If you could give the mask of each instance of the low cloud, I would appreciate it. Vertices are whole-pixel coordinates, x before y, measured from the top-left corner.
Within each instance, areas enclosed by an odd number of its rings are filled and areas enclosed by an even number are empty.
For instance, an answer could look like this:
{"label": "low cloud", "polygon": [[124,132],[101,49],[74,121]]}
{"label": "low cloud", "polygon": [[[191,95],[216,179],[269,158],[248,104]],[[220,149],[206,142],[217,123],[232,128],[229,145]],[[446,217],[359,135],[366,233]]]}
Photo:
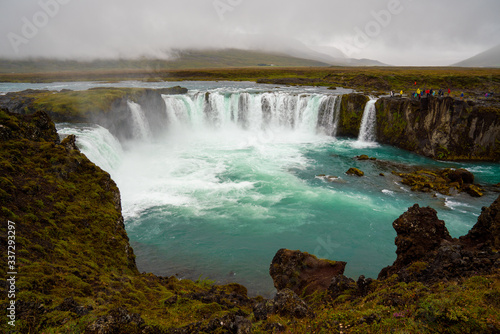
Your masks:
{"label": "low cloud", "polygon": [[296,47],[299,42],[307,45],[339,48],[350,57],[375,59],[393,65],[446,65],[466,58],[500,43],[499,0],[466,1],[429,1],[395,0],[371,1],[291,0],[287,1],[267,0],[197,0],[175,1],[146,0],[142,1],[116,0],[99,1],[95,0],[3,0],[0,4],[0,57],[7,58],[47,57],[86,59],[101,58],[131,58],[143,56],[168,59],[174,49],[197,48],[255,48],[287,51],[288,47]]}

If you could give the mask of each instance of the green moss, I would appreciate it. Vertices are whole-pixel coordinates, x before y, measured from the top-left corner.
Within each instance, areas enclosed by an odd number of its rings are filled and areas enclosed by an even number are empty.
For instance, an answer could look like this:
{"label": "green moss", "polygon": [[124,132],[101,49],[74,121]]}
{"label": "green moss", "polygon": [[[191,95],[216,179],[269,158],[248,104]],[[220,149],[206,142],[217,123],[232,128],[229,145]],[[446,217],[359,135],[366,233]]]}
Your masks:
{"label": "green moss", "polygon": [[33,104],[34,110],[46,110],[56,117],[71,116],[81,116],[86,117],[94,113],[105,113],[111,109],[111,104],[116,100],[127,97],[133,100],[146,89],[126,88],[97,88],[84,91],[71,91],[55,93],[51,92],[36,95]]}
{"label": "green moss", "polygon": [[475,197],[479,197],[483,196],[483,191],[479,186],[471,184],[467,184],[456,182],[452,182],[448,177],[453,170],[448,168],[444,169],[427,170],[419,170],[408,173],[402,173],[394,172],[392,173],[402,178],[401,183],[410,187],[412,191],[429,192],[437,192],[446,195],[450,195],[450,189],[454,188],[460,192],[466,192]]}
{"label": "green moss", "polygon": [[407,149],[411,149],[413,144],[413,143],[408,142],[408,137],[405,133],[408,123],[404,115],[404,109],[408,106],[404,105],[399,105],[400,101],[394,101],[382,100],[382,102],[376,102],[377,134],[379,140],[393,144],[397,144],[397,146]]}
{"label": "green moss", "polygon": [[342,96],[342,99],[340,108],[338,136],[356,137],[359,135],[359,131],[364,110],[366,103],[370,100],[367,96],[360,94],[347,94]]}
{"label": "green moss", "polygon": [[416,274],[420,273],[425,270],[428,266],[428,263],[426,262],[414,262],[408,267],[408,271],[411,273]]}
{"label": "green moss", "polygon": [[364,172],[360,170],[357,168],[351,168],[345,173],[348,175],[354,175],[360,177],[364,176]]}

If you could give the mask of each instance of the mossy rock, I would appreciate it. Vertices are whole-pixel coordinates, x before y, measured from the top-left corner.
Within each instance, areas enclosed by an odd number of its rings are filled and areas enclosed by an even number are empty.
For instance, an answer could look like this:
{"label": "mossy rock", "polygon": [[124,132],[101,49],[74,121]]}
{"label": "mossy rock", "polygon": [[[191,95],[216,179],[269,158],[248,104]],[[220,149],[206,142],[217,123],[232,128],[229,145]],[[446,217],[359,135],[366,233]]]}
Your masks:
{"label": "mossy rock", "polygon": [[482,197],[484,194],[484,189],[483,191],[480,187],[473,184],[469,184],[465,189],[466,192],[473,197]]}
{"label": "mossy rock", "polygon": [[348,175],[354,175],[360,177],[364,176],[364,172],[357,168],[351,168],[345,173]]}
{"label": "mossy rock", "polygon": [[360,94],[346,94],[342,96],[340,109],[339,124],[337,132],[338,136],[352,137],[356,138],[359,134],[359,131],[364,110],[365,106],[369,99],[366,95]]}
{"label": "mossy rock", "polygon": [[454,170],[454,169],[447,168],[443,169],[430,170],[426,169],[408,173],[402,173],[394,172],[392,173],[402,178],[401,183],[410,187],[412,191],[431,192],[435,191],[444,195],[451,195],[450,189],[451,190],[462,192],[466,192],[474,197],[480,197],[484,195],[482,189],[477,185],[466,183],[469,182],[473,182],[474,176],[471,172],[461,169]]}

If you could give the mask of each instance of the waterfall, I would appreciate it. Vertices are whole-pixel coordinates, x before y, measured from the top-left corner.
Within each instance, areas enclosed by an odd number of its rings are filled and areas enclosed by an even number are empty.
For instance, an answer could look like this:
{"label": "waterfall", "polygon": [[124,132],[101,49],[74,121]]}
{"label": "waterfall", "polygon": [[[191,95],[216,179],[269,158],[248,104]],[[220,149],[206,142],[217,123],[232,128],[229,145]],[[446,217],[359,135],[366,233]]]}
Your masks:
{"label": "waterfall", "polygon": [[140,105],[136,103],[131,101],[127,101],[127,103],[133,119],[133,134],[134,138],[146,140],[151,139],[152,136],[148,120],[142,109]]}
{"label": "waterfall", "polygon": [[371,99],[366,105],[364,111],[360,128],[358,139],[359,142],[376,142],[376,111],[375,104],[378,99]]}
{"label": "waterfall", "polygon": [[119,167],[122,161],[123,151],[121,144],[107,129],[97,125],[83,125],[77,126],[74,124],[62,123],[56,125],[58,133],[62,138],[72,134],[76,136],[76,144],[85,155],[93,162],[101,168],[111,174]]}
{"label": "waterfall", "polygon": [[[166,106],[167,117],[171,128],[189,128],[201,130],[207,128],[216,129],[234,127],[253,132],[265,130],[290,130],[311,133],[321,132],[328,135],[335,135],[339,117],[340,97],[321,94],[292,94],[285,92],[269,92],[261,93],[213,91],[209,92],[198,92],[187,95],[163,95]],[[138,126],[139,130],[147,132],[145,127]],[[140,122],[136,121],[137,124],[144,124],[147,122]],[[141,114],[136,109],[137,115]],[[133,116],[139,119],[139,116]]]}
{"label": "waterfall", "polygon": [[317,126],[319,131],[323,132],[324,134],[336,137],[340,114],[341,100],[341,96],[325,96],[322,98],[321,105],[319,111],[318,118],[318,122]]}

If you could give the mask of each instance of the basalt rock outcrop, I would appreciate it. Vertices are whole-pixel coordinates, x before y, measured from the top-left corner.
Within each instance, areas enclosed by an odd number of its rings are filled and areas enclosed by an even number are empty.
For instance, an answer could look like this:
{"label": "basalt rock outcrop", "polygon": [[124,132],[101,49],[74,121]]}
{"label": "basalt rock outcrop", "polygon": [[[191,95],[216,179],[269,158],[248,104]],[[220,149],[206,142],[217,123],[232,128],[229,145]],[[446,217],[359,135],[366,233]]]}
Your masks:
{"label": "basalt rock outcrop", "polygon": [[376,104],[377,116],[377,141],[406,149],[431,158],[445,160],[481,160],[500,161],[500,107],[492,102],[488,104],[460,100],[449,97],[427,97],[419,100],[402,98],[384,98],[378,100]]}
{"label": "basalt rock outcrop", "polygon": [[283,316],[290,315],[296,318],[302,318],[314,316],[310,308],[304,300],[299,297],[296,293],[289,289],[285,288],[277,292],[276,296],[271,300],[264,301],[255,305],[253,311],[256,320],[267,320],[269,315],[276,314]]}
{"label": "basalt rock outcrop", "polygon": [[328,290],[333,277],[343,274],[347,262],[325,260],[327,259],[319,259],[315,256],[308,253],[284,249],[280,249],[274,257],[270,266],[270,274],[278,291],[285,289],[291,290],[300,296],[308,296],[316,292],[323,292]]}
{"label": "basalt rock outcrop", "polygon": [[488,208],[484,208],[476,224],[467,235],[457,239],[451,238],[443,221],[438,219],[436,211],[431,208],[421,208],[416,204],[394,222],[393,226],[398,234],[395,240],[397,248],[397,259],[392,265],[383,269],[379,275],[379,279],[384,279],[396,274],[401,281],[418,281],[426,283],[431,283],[444,280],[451,280],[479,274],[489,274],[500,267],[500,254],[498,250],[500,243],[500,197]]}
{"label": "basalt rock outcrop", "polygon": [[[384,280],[394,275],[398,281],[409,282],[416,281],[428,284],[457,280],[476,275],[490,275],[500,268],[500,197],[488,208],[484,208],[475,226],[464,236],[457,239],[451,237],[443,221],[439,219],[434,209],[416,204],[392,223],[397,233],[395,241],[397,258],[393,264],[381,270],[378,279]],[[349,291],[349,298],[356,298],[364,296],[371,292],[374,280],[360,276],[357,281],[343,275],[346,263],[319,259],[307,253],[282,249],[277,252],[270,266],[270,273],[278,291],[291,291],[306,299],[317,292],[324,293],[334,299]],[[263,305],[259,305],[254,311],[255,314],[267,314]]]}
{"label": "basalt rock outcrop", "polygon": [[477,222],[467,235],[460,238],[460,241],[465,245],[469,247],[474,247],[487,250],[492,249],[500,250],[500,197],[489,207],[484,207],[480,216],[479,217]]}

